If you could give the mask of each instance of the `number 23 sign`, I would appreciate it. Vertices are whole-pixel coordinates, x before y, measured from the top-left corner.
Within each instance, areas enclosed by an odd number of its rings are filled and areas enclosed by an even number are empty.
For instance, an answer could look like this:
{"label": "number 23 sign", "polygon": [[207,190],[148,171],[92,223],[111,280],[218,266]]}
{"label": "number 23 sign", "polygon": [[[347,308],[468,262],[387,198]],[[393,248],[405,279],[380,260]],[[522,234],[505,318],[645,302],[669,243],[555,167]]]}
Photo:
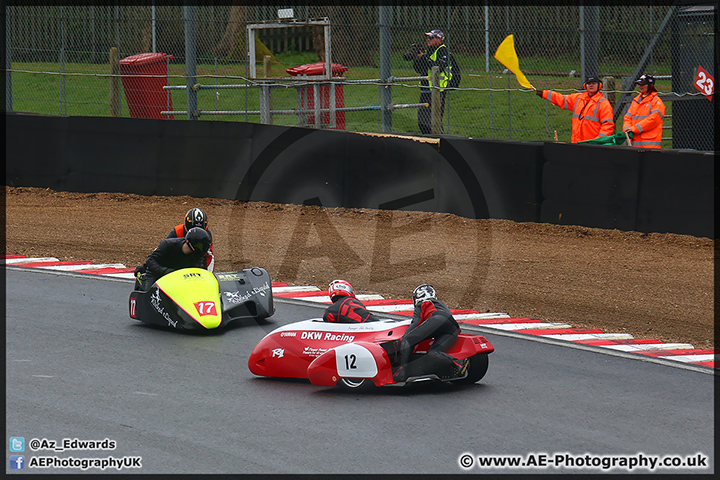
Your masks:
{"label": "number 23 sign", "polygon": [[699,91],[705,95],[707,99],[711,101],[714,93],[714,78],[700,66],[698,66],[695,81],[695,86]]}

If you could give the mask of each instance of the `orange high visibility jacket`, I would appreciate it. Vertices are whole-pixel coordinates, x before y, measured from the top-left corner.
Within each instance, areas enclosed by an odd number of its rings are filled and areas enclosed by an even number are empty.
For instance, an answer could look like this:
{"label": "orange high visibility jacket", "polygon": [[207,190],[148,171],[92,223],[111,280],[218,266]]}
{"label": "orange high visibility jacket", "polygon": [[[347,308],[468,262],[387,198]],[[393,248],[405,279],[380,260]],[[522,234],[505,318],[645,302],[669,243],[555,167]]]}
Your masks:
{"label": "orange high visibility jacket", "polygon": [[644,97],[640,94],[632,100],[630,107],[624,117],[623,128],[630,126],[633,134],[632,145],[645,148],[661,148],[662,136],[662,126],[666,108],[661,99],[657,96],[657,92],[652,92]]}
{"label": "orange high visibility jacket", "polygon": [[614,134],[613,110],[609,102],[599,90],[595,95],[590,96],[587,91],[566,95],[550,90],[543,90],[542,97],[549,100],[557,107],[573,111],[571,143],[573,143],[597,138],[601,136],[609,136]]}

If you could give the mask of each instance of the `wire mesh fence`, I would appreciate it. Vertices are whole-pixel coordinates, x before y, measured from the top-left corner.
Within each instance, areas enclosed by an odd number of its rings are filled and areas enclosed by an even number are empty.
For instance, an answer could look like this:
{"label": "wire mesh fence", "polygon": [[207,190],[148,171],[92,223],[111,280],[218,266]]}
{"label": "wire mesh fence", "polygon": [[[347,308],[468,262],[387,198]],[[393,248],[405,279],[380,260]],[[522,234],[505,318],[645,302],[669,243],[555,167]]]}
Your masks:
{"label": "wire mesh fence", "polygon": [[[520,68],[535,88],[571,93],[581,90],[584,77],[593,73],[604,79],[603,91],[613,105],[617,133],[622,129],[622,116],[631,98],[637,94],[632,82],[642,73],[651,73],[667,109],[663,129],[663,148],[714,149],[714,81],[716,14],[714,5],[654,5],[649,2],[586,6],[570,2],[565,5],[456,5],[452,2],[425,2],[414,5],[309,5],[290,8],[280,5],[226,5],[189,7],[162,5],[131,6],[100,2],[82,6],[59,6],[54,3],[6,6],[5,110],[57,115],[131,116],[127,98],[143,93],[131,90],[114,63],[144,52],[162,52],[166,70],[159,70],[169,86],[162,118],[256,122],[373,132],[418,133],[419,81],[411,63],[403,58],[411,44],[426,44],[425,32],[440,28],[445,34],[444,43],[457,61],[463,78],[458,88],[447,93],[442,125],[443,133],[476,138],[539,141],[570,141],[572,112],[555,107],[519,85],[514,75],[492,56],[506,35],[513,34]],[[348,68],[320,88],[307,78],[286,73],[289,68],[329,61]],[[258,28],[248,41],[248,25],[286,23],[285,29]],[[326,21],[330,26],[329,40],[321,24],[309,24],[309,20]],[[248,62],[249,40],[257,55]]]}

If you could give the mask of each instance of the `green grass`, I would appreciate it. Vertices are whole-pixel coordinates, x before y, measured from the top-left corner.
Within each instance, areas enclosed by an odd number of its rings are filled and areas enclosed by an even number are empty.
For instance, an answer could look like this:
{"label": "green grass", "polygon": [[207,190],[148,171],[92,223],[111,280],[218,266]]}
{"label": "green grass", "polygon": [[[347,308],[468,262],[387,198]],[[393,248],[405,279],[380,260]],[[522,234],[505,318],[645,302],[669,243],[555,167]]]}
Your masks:
{"label": "green grass", "polygon": [[[572,112],[555,107],[519,85],[513,74],[506,75],[496,72],[484,73],[484,58],[458,58],[463,68],[461,90],[448,93],[443,124],[445,133],[476,138],[533,141],[553,140],[556,131],[560,141],[570,141]],[[59,76],[58,63],[12,63],[13,110],[52,115],[87,116],[110,116],[110,82],[108,65],[70,63],[65,65],[64,71],[84,74]],[[198,109],[207,110],[260,111],[258,89],[204,89],[198,91]],[[545,59],[528,58],[522,61],[528,80],[537,88],[551,88],[568,94],[580,88],[581,81],[578,77],[536,75],[527,72],[543,72]],[[244,84],[247,75],[245,64],[214,65],[200,63],[197,67],[198,83],[204,85]],[[345,107],[376,106],[379,101],[379,86],[370,84],[342,86]],[[377,132],[381,130],[380,111],[345,112],[346,130]],[[287,53],[278,55],[281,64],[271,65],[272,77],[287,76],[285,68],[319,61],[314,54]],[[291,86],[272,89],[272,110],[290,110],[298,108],[298,91]],[[396,109],[393,114],[393,131],[397,133],[417,133],[417,109]],[[396,104],[418,103],[420,91],[415,80],[392,86],[392,101]],[[202,115],[199,120],[260,122],[260,114]],[[399,53],[392,56],[392,75],[396,77],[415,76],[409,62],[404,61]],[[346,80],[379,78],[378,68],[349,68],[345,75]],[[170,63],[169,72],[171,85],[185,85],[184,65]],[[185,90],[172,90],[173,110],[187,110],[187,96]],[[278,125],[299,125],[298,115],[274,115],[272,121]],[[121,83],[121,116],[129,117],[125,93]],[[631,65],[617,65],[614,71],[622,73],[633,70]],[[672,114],[672,102],[667,102],[667,116]],[[671,139],[662,141],[664,148],[671,148]],[[185,120],[187,115],[177,113],[175,120]],[[670,91],[662,82],[658,86],[661,91]],[[262,63],[257,68],[258,76],[262,76]],[[620,119],[616,125],[616,132],[622,127]],[[566,68],[570,70],[572,66],[568,60]],[[236,78],[212,78],[216,76]]]}

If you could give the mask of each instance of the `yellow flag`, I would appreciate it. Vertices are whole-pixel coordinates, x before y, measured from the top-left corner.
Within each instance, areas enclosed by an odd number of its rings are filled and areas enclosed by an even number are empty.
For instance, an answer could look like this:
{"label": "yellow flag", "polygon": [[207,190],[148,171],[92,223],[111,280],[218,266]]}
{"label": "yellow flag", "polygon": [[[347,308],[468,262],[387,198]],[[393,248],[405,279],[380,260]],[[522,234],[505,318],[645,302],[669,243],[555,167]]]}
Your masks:
{"label": "yellow flag", "polygon": [[518,82],[524,87],[534,89],[531,83],[526,78],[519,67],[519,63],[514,44],[514,38],[512,34],[506,37],[497,49],[494,57],[512,72],[516,75]]}

